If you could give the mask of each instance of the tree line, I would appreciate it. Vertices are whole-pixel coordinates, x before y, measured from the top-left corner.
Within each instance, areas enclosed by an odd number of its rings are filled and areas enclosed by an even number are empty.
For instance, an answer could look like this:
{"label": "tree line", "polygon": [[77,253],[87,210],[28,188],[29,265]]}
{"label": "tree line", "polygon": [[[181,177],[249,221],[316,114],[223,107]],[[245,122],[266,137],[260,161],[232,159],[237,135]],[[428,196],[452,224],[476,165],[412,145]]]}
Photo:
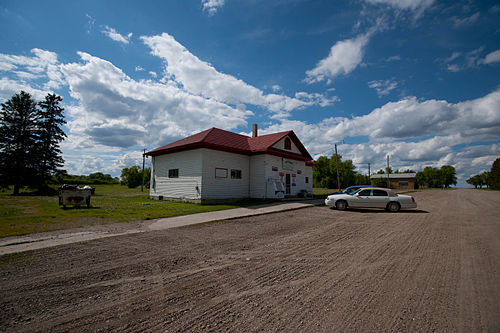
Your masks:
{"label": "tree line", "polygon": [[440,168],[429,167],[425,167],[423,171],[417,173],[417,183],[419,187],[438,188],[448,188],[452,185],[456,185],[457,183],[456,171],[454,167],[449,165],[445,165]]}
{"label": "tree line", "polygon": [[72,175],[63,170],[61,173],[59,173],[52,178],[52,183],[57,184],[66,184],[85,185],[108,184],[119,184],[120,182],[119,177],[113,177],[109,174],[105,174],[101,172],[97,172],[86,175]]}
{"label": "tree line", "polygon": [[18,94],[14,94],[11,99],[1,104],[2,110],[0,118],[0,188],[8,188],[10,184],[14,186],[13,194],[18,196],[20,188],[27,186],[40,192],[45,193],[50,190],[47,184],[53,176],[59,172],[64,163],[59,145],[67,136],[61,128],[66,123],[61,105],[62,98],[54,94],[48,94],[43,101],[36,102],[29,93],[22,91]]}
{"label": "tree line", "polygon": [[332,189],[354,185],[366,185],[370,184],[370,180],[368,176],[359,173],[355,171],[356,167],[351,160],[342,161],[342,156],[338,153],[340,186],[337,181],[337,155],[333,154],[330,158],[323,156],[319,157],[313,170],[313,187],[328,188]]}
{"label": "tree line", "polygon": [[473,185],[476,189],[479,185],[480,189],[484,186],[491,188],[491,189],[500,190],[500,158],[498,158],[493,162],[490,172],[486,171],[479,174],[471,176],[470,178],[466,180],[467,183]]}
{"label": "tree line", "polygon": [[[126,186],[130,188],[134,188],[140,186],[142,183],[143,174],[142,169],[138,166],[134,166],[122,169],[121,176],[121,184]],[[146,185],[150,180],[151,172],[151,168],[144,168],[144,184]]]}
{"label": "tree line", "polygon": [[[370,181],[369,176],[361,174],[355,171],[356,167],[351,160],[342,161],[342,156],[338,155],[340,187],[337,182],[337,155],[333,154],[330,158],[323,156],[319,157],[314,167],[313,178],[313,187],[336,189],[341,187],[344,188],[354,185],[373,185],[382,187],[386,187],[387,183],[386,179],[374,179]],[[417,172],[417,187],[442,188],[446,188],[457,184],[457,180],[455,168],[449,165],[445,165],[439,168],[429,167],[425,167],[423,171]],[[378,170],[377,174],[393,173],[392,168]],[[401,172],[402,173],[415,173],[415,171],[409,169]],[[400,173],[397,169],[394,173]]]}

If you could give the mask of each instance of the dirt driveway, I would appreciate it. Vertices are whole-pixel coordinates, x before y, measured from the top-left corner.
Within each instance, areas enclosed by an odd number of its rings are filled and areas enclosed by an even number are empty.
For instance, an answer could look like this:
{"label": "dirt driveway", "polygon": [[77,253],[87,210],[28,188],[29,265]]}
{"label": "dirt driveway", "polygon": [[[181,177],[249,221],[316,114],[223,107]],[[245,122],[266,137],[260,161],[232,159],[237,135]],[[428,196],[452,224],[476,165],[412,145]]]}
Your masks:
{"label": "dirt driveway", "polygon": [[190,331],[269,332],[274,331],[319,332],[387,332],[391,331],[448,332],[500,332],[500,192],[468,190],[426,191],[414,194],[420,210],[395,213],[365,210],[339,212],[323,206],[261,216],[104,239],[0,257],[0,331],[126,331],[183,332]]}

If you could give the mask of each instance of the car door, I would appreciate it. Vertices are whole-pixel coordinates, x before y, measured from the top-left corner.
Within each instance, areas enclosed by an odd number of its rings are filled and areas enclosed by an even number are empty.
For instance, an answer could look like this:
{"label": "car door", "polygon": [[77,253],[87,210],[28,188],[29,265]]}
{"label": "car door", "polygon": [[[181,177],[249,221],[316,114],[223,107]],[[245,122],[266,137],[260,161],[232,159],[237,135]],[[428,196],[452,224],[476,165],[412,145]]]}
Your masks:
{"label": "car door", "polygon": [[373,194],[371,201],[372,203],[372,207],[377,208],[384,208],[386,207],[389,200],[389,196],[387,192],[387,191],[379,189],[374,189],[372,194]]}
{"label": "car door", "polygon": [[370,202],[371,198],[371,190],[369,189],[365,189],[352,196],[352,198],[349,202],[349,206],[352,207],[369,207],[371,206]]}

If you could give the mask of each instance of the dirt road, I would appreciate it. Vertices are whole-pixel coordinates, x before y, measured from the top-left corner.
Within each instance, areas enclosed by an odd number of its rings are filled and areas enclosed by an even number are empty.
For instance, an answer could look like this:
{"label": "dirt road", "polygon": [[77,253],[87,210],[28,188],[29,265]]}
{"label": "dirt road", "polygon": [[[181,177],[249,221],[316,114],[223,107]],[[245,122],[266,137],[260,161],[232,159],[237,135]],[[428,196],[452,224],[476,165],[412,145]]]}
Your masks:
{"label": "dirt road", "polygon": [[387,332],[391,331],[450,332],[500,332],[500,192],[466,190],[426,191],[413,194],[420,206],[418,210],[395,213],[373,210],[339,211],[318,207],[261,216],[104,239],[0,257],[0,331],[30,331],[164,331],[168,332],[207,331],[252,332],[260,331],[333,332]]}

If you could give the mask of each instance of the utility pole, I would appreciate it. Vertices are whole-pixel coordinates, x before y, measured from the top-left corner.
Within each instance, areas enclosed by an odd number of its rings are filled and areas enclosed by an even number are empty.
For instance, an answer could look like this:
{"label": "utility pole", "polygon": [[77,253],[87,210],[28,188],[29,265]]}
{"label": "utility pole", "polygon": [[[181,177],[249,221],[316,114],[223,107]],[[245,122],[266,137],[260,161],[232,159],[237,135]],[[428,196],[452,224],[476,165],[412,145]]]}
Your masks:
{"label": "utility pole", "polygon": [[338,191],[340,191],[340,184],[339,169],[339,165],[337,149],[337,145],[335,142],[335,147],[336,163],[337,179],[338,187]]}
{"label": "utility pole", "polygon": [[146,149],[144,149],[143,152],[143,158],[142,173],[142,177],[141,192],[143,192],[144,182],[144,177],[145,161],[145,155]]}
{"label": "utility pole", "polygon": [[370,185],[371,183],[371,179],[370,178],[371,174],[370,169],[370,163],[368,163],[368,174]]}
{"label": "utility pole", "polygon": [[390,166],[389,168],[389,155],[387,155],[387,167],[386,171],[387,175],[387,188],[390,188],[389,170]]}

